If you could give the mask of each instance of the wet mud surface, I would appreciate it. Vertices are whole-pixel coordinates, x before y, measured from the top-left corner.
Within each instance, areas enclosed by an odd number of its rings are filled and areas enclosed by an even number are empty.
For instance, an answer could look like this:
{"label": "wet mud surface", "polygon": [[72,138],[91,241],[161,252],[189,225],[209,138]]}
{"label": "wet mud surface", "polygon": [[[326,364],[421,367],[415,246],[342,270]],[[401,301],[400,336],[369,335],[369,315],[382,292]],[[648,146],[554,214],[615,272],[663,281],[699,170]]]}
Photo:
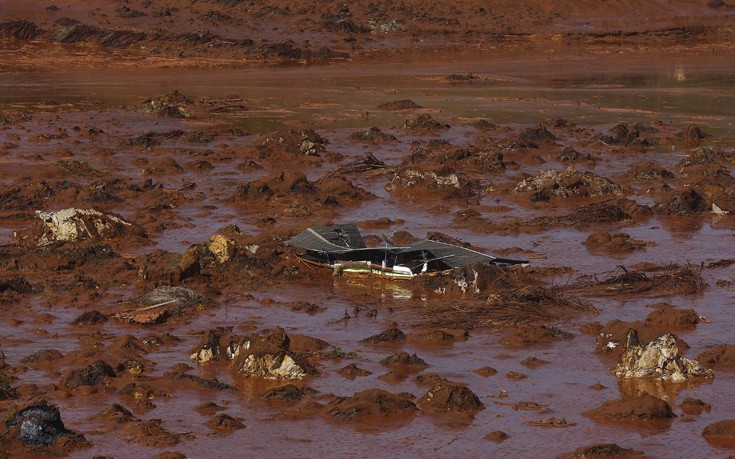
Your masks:
{"label": "wet mud surface", "polygon": [[[735,368],[732,308],[735,257],[731,250],[735,226],[734,69],[723,30],[730,24],[731,5],[676,3],[645,26],[585,9],[521,14],[501,1],[494,12],[470,1],[459,10],[436,4],[419,15],[410,2],[326,12],[308,1],[268,8],[260,2],[200,2],[188,9],[131,1],[89,12],[79,1],[55,9],[4,7],[12,21],[0,21],[0,36],[7,44],[0,57],[0,456],[153,457],[179,451],[187,457],[226,456],[237,448],[255,456],[374,456],[376,444],[384,445],[386,457],[481,455],[520,457],[700,457],[733,455]],[[370,245],[383,244],[382,233],[401,245],[420,237],[460,244],[497,256],[530,260],[527,267],[481,266],[407,280],[340,275],[305,264],[285,241],[306,228],[331,223],[357,223]],[[467,9],[494,16],[508,27],[489,32]],[[654,351],[664,368],[637,368]]]}

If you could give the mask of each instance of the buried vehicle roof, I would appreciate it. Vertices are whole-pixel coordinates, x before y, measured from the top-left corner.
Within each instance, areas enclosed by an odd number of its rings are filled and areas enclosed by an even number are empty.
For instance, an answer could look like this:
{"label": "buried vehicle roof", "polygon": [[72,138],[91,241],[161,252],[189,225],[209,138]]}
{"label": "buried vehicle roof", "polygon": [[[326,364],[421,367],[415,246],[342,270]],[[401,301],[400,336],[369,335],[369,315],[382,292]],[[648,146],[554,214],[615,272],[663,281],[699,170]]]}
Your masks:
{"label": "buried vehicle roof", "polygon": [[386,245],[381,247],[367,247],[357,227],[352,224],[343,224],[326,227],[310,227],[287,241],[288,245],[303,249],[313,254],[328,255],[333,255],[335,260],[348,257],[354,260],[354,256],[370,258],[371,253],[411,256],[420,256],[425,262],[434,260],[441,261],[444,268],[449,269],[469,266],[481,263],[490,263],[514,265],[519,264],[528,264],[523,260],[515,260],[499,258],[470,249],[443,242],[425,239],[413,243],[407,246],[396,246],[385,236]]}

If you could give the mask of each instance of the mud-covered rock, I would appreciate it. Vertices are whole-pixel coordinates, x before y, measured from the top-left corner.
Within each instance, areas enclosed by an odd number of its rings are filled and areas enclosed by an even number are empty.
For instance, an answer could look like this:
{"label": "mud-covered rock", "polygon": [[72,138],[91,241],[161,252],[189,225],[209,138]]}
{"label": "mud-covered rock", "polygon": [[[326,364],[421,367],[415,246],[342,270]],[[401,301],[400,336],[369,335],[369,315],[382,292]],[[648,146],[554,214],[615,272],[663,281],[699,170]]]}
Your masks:
{"label": "mud-covered rock", "polygon": [[328,141],[319,135],[316,131],[310,129],[303,131],[297,131],[293,130],[284,132],[279,132],[271,133],[265,140],[263,144],[266,149],[273,154],[284,154],[298,156],[316,156],[325,151]]}
{"label": "mud-covered rock", "polygon": [[66,428],[57,407],[44,400],[39,403],[29,405],[11,414],[5,422],[7,430],[4,436],[8,441],[18,441],[25,445],[42,446],[52,446],[65,436],[81,446],[86,443],[83,435]]}
{"label": "mud-covered rock", "polygon": [[89,239],[98,240],[107,240],[123,235],[134,235],[140,237],[145,237],[145,230],[117,216],[103,213],[93,209],[82,209],[69,208],[54,212],[36,211],[36,215],[42,220],[43,226],[40,231],[40,235],[37,240],[37,245],[42,246],[58,242],[75,242]]}
{"label": "mud-covered rock", "polygon": [[426,362],[415,354],[409,354],[405,352],[398,352],[400,353],[393,354],[387,357],[380,361],[381,364],[388,366],[402,366],[413,367],[418,369],[427,367],[428,365]]}
{"label": "mud-covered rock", "polygon": [[628,448],[621,447],[616,444],[596,444],[578,448],[572,453],[560,455],[557,459],[642,459],[646,458],[645,453]]}
{"label": "mud-covered rock", "polygon": [[492,441],[496,443],[501,443],[511,437],[507,433],[500,431],[494,431],[489,433],[483,437],[487,440]]}
{"label": "mud-covered rock", "polygon": [[650,395],[646,393],[638,397],[610,401],[604,402],[602,406],[586,412],[587,415],[595,419],[618,420],[632,420],[645,421],[669,419],[677,417],[668,402]]}
{"label": "mud-covered rock", "polygon": [[304,390],[293,384],[288,384],[267,391],[260,396],[266,400],[289,401],[296,401],[301,400],[304,395]]}
{"label": "mud-covered rock", "polygon": [[618,364],[614,371],[618,377],[629,378],[639,378],[650,377],[678,382],[694,378],[713,378],[712,370],[705,370],[697,361],[685,358],[680,356],[674,335],[668,333],[656,339],[645,345],[640,345],[636,330],[632,329],[629,332],[626,345],[622,353]]}
{"label": "mud-covered rock", "polygon": [[626,253],[645,248],[648,244],[644,242],[632,239],[631,236],[625,233],[617,233],[611,234],[606,231],[591,233],[583,244],[592,251],[603,251],[611,253]]}
{"label": "mud-covered rock", "polygon": [[63,354],[59,351],[55,349],[42,349],[22,359],[22,363],[32,363],[49,362],[57,360],[63,358]]}
{"label": "mud-covered rock", "polygon": [[703,412],[711,412],[711,405],[699,399],[688,397],[686,397],[679,406],[685,414],[694,415],[699,415]]}
{"label": "mud-covered rock", "polygon": [[130,422],[137,421],[138,419],[134,417],[130,411],[123,406],[119,404],[115,403],[110,406],[99,413],[96,417],[113,421],[113,422],[122,424]]}
{"label": "mud-covered rock", "polygon": [[377,108],[383,110],[391,110],[395,111],[400,110],[409,110],[423,108],[422,106],[412,101],[413,100],[404,99],[402,100],[397,100],[380,104]]}
{"label": "mud-covered rock", "polygon": [[698,356],[699,361],[711,368],[735,369],[735,345],[724,345],[710,348],[705,351]]}
{"label": "mud-covered rock", "polygon": [[412,129],[435,130],[451,127],[447,124],[443,124],[433,119],[431,115],[427,113],[421,113],[414,118],[406,120],[404,124],[404,128],[408,129]]}
{"label": "mud-covered rock", "polygon": [[573,335],[557,328],[541,325],[522,325],[511,330],[509,334],[502,337],[501,342],[505,345],[511,347],[522,347],[546,344],[561,340],[569,340],[573,339]]}
{"label": "mud-covered rock", "polygon": [[368,417],[386,417],[404,414],[411,414],[417,410],[416,404],[412,401],[414,397],[407,393],[394,394],[378,389],[369,389],[357,393],[350,397],[338,397],[326,404],[323,409],[324,415],[328,418],[337,421],[356,421]]}
{"label": "mud-covered rock", "polygon": [[95,310],[85,312],[78,316],[73,320],[71,324],[76,326],[91,325],[97,325],[105,322],[109,319],[107,316],[96,310]]}
{"label": "mud-covered rock", "polygon": [[484,404],[480,401],[477,395],[464,385],[448,381],[444,381],[435,385],[422,397],[417,402],[418,407],[423,411],[438,413],[450,411],[459,412],[475,412],[485,408]]}
{"label": "mud-covered rock", "polygon": [[702,436],[710,443],[731,447],[735,446],[735,419],[730,419],[728,420],[721,420],[708,425],[702,432]]}
{"label": "mud-covered rock", "polygon": [[372,374],[372,372],[361,368],[354,364],[350,364],[338,370],[337,373],[344,377],[348,379],[354,379],[357,377],[361,377],[368,376]]}
{"label": "mud-covered rock", "polygon": [[186,96],[181,93],[177,90],[156,98],[149,99],[135,106],[131,107],[131,111],[148,114],[149,113],[155,114],[159,116],[171,118],[188,118],[192,116],[192,111],[194,102]]}
{"label": "mud-covered rock", "polygon": [[655,208],[657,213],[664,215],[692,215],[701,213],[710,210],[711,207],[703,196],[693,189],[676,193],[666,201],[657,204]]}
{"label": "mud-covered rock", "polygon": [[366,130],[354,132],[350,135],[350,139],[357,141],[377,143],[382,142],[395,142],[398,140],[394,135],[385,133],[377,127],[371,127]]}

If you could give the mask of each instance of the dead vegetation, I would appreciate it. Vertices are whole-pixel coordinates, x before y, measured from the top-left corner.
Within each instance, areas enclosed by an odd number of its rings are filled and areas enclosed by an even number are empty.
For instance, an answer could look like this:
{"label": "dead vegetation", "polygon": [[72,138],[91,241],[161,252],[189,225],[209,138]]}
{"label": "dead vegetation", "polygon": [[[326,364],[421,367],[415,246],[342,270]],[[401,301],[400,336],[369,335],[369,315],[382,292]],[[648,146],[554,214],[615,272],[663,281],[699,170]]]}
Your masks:
{"label": "dead vegetation", "polygon": [[630,270],[623,266],[618,266],[617,270],[599,275],[596,274],[581,276],[577,282],[569,286],[571,291],[580,294],[600,296],[627,294],[644,294],[652,296],[690,295],[700,293],[707,287],[701,274],[703,267],[688,264],[684,266],[671,265],[661,272],[650,275],[642,271]]}

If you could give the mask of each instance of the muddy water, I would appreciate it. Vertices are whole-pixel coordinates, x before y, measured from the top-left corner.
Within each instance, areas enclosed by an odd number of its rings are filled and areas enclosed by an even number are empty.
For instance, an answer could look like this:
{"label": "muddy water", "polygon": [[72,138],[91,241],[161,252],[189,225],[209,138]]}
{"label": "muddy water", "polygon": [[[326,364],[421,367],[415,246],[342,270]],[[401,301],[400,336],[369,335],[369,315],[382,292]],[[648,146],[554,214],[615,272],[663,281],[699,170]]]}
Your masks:
{"label": "muddy water", "polygon": [[[227,292],[222,304],[185,325],[155,327],[155,333],[170,332],[183,340],[146,355],[157,364],[149,375],[160,376],[177,363],[193,364],[188,356],[199,331],[232,324],[242,332],[281,325],[290,333],[314,336],[359,355],[356,359],[322,360],[319,375],[304,382],[319,392],[319,402],[374,387],[421,396],[428,389],[413,382],[412,375],[394,385],[377,378],[389,371],[376,362],[398,349],[417,354],[431,365],[425,370],[468,385],[487,407],[474,417],[416,415],[412,419],[385,424],[334,425],[318,417],[298,421],[285,414],[286,405],[266,403],[256,396],[275,384],[234,378],[224,367],[197,367],[193,373],[235,384],[237,391],[177,390],[155,400],[155,410],[135,414],[144,419],[163,418],[163,426],[173,433],[192,432],[196,438],[172,448],[192,457],[225,457],[242,450],[255,457],[475,456],[550,457],[590,443],[613,443],[643,451],[653,457],[724,456],[729,451],[708,445],[700,434],[708,423],[731,417],[734,410],[735,373],[720,370],[712,383],[689,387],[666,387],[658,393],[676,407],[688,395],[714,405],[712,411],[698,417],[682,415],[669,425],[635,427],[597,424],[581,413],[622,395],[609,358],[594,354],[594,338],[575,332],[584,321],[641,320],[651,311],[645,305],[664,300],[706,316],[709,322],[683,335],[693,357],[710,345],[731,344],[733,288],[716,286],[716,281],[733,279],[735,267],[704,270],[709,289],[696,296],[592,299],[600,314],[558,325],[576,334],[575,339],[543,347],[510,349],[500,344],[500,334],[473,333],[467,341],[439,347],[411,345],[363,346],[356,341],[378,332],[392,319],[408,332],[416,325],[424,303],[445,301],[438,295],[404,282],[362,281],[325,276],[312,284],[261,292]],[[51,123],[95,125],[108,131],[112,148],[131,132],[160,131],[186,127],[186,122],[160,120],[148,127],[149,118],[96,108],[131,104],[176,88],[191,97],[220,97],[237,92],[253,109],[232,122],[256,133],[285,126],[312,126],[332,141],[331,148],[353,158],[366,149],[345,139],[355,129],[376,125],[387,132],[399,132],[407,114],[376,111],[378,103],[407,98],[429,108],[434,117],[457,126],[428,138],[443,138],[461,146],[472,141],[463,120],[481,118],[524,127],[555,116],[586,124],[663,120],[684,125],[695,123],[714,134],[713,146],[732,147],[735,98],[734,69],[707,62],[618,63],[522,64],[467,61],[438,65],[387,65],[380,70],[338,66],[315,69],[137,73],[133,75],[89,74],[29,75],[0,80],[0,105],[26,109]],[[354,181],[378,196],[356,207],[335,212],[334,221],[360,221],[382,217],[406,221],[389,229],[404,229],[419,237],[438,230],[489,250],[517,247],[538,254],[532,264],[542,267],[573,266],[575,274],[552,280],[562,285],[578,274],[602,273],[641,262],[705,264],[731,256],[734,223],[731,217],[656,218],[622,228],[634,238],[655,243],[644,251],[611,256],[590,253],[582,244],[591,230],[565,229],[509,236],[453,228],[453,212],[461,207],[448,201],[444,214],[430,209],[436,204],[393,202],[384,188],[385,180],[361,178]],[[234,222],[247,233],[258,233],[259,227],[222,201],[239,182],[253,179],[224,164],[203,183],[196,173],[185,172],[163,179],[172,189],[195,181],[208,195],[177,210],[182,226],[153,236],[157,248],[181,252],[191,243],[204,241],[219,228]],[[83,346],[70,324],[80,309],[45,298],[20,305],[11,316],[0,319],[0,342],[11,366],[38,349],[55,348],[66,354]],[[119,398],[101,393],[83,398],[55,398],[67,426],[83,432],[94,446],[71,457],[112,454],[116,457],[154,456],[162,449],[136,446],[133,450],[121,436],[98,432],[99,421],[91,418]],[[224,406],[227,414],[242,419],[247,428],[225,436],[209,433],[195,407],[210,400]],[[0,163],[32,167],[40,161],[31,156],[51,147],[22,141],[16,156],[0,158]],[[410,150],[411,135],[401,135],[402,142],[369,149],[389,164],[397,164]],[[312,317],[283,306],[264,306],[257,301],[267,297],[283,302],[307,299],[327,309]],[[23,383],[57,384],[62,369],[53,366],[20,374]],[[613,178],[641,158],[603,158],[594,171]],[[142,338],[152,331],[110,321],[99,328],[108,341],[126,333]],[[459,71],[489,76],[485,82],[468,85],[448,85],[442,77]],[[676,147],[645,154],[665,166],[673,165],[687,152]],[[140,173],[128,157],[110,157],[108,167],[130,177]],[[501,201],[511,210],[488,218],[526,218],[544,213]],[[352,381],[339,376],[336,371],[351,362],[374,373]],[[533,427],[528,422],[553,416],[574,424],[565,428]],[[108,308],[129,295],[129,291],[104,292],[100,300]],[[511,404],[531,400],[547,407],[548,412],[514,410]],[[511,438],[499,445],[482,438],[493,430],[504,430]],[[551,363],[529,370],[519,363],[531,355]],[[499,372],[485,378],[471,371],[489,364]],[[0,235],[6,243],[15,224],[2,221]],[[355,307],[378,310],[375,318],[353,313]],[[517,382],[504,378],[512,370],[529,376]],[[305,170],[310,179],[321,177],[325,170]],[[245,147],[253,140],[230,141],[230,147]],[[589,387],[598,383],[607,387],[599,392]],[[17,174],[5,173],[1,180],[12,180]],[[52,108],[37,108],[52,98]],[[525,168],[529,173],[545,167],[541,165]],[[124,215],[132,209],[114,209]]]}

